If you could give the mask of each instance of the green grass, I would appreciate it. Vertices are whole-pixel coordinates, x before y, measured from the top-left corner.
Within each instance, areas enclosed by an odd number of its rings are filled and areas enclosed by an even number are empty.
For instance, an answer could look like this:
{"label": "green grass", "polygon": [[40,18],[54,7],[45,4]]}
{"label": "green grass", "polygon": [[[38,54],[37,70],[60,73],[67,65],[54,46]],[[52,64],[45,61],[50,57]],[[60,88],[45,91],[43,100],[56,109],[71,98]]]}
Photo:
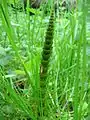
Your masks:
{"label": "green grass", "polygon": [[[58,14],[55,18],[54,25],[54,33],[52,53],[50,59],[47,76],[45,83],[46,85],[45,98],[44,97],[45,105],[45,110],[46,116],[42,115],[42,107],[40,103],[41,100],[40,95],[40,67],[42,55],[46,32],[48,27],[50,14],[46,16],[44,13],[43,6],[41,6],[41,11],[35,9],[35,16],[29,16],[29,13],[25,14],[24,11],[20,12],[18,11],[14,12],[10,7],[8,7],[5,0],[1,0],[0,3],[0,120],[27,120],[27,118],[32,118],[32,120],[84,120],[88,117],[89,109],[89,104],[88,100],[90,85],[88,71],[89,71],[87,66],[88,62],[86,53],[87,43],[87,34],[89,34],[86,28],[86,24],[87,10],[85,5],[85,1],[81,4],[83,2],[78,1],[78,6],[76,11],[72,11],[72,13],[64,13],[61,15]],[[45,90],[43,87],[42,90]]]}

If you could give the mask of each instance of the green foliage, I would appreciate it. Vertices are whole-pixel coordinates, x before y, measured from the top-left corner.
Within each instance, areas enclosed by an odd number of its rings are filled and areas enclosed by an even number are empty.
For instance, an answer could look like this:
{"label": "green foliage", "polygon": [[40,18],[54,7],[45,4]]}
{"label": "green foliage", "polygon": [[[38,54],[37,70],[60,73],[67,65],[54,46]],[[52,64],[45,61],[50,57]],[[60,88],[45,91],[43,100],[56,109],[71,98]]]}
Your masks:
{"label": "green foliage", "polygon": [[[65,13],[61,13],[57,12],[57,16],[54,20],[53,12],[52,14],[50,7],[47,8],[48,12],[47,16],[44,15],[45,6],[41,5],[41,11],[36,9],[34,17],[29,15],[29,9],[26,15],[24,11],[20,12],[16,10],[16,12],[12,12],[12,9],[6,4],[6,0],[0,0],[0,111],[0,119],[11,120],[19,120],[25,119],[40,120],[72,120],[72,119],[76,120],[80,119],[81,120],[89,119],[90,108],[90,104],[89,100],[90,96],[89,91],[90,93],[90,85],[89,62],[90,64],[89,57],[89,52],[90,48],[88,44],[90,40],[89,41],[90,36],[89,27],[89,14],[86,20],[87,13],[87,9],[83,8],[88,8],[86,3],[82,5],[82,1],[79,1],[76,10],[71,12]],[[44,99],[40,96],[41,92],[41,89],[44,97]],[[45,78],[40,76],[44,71]],[[43,69],[40,70],[40,64],[42,64]],[[44,110],[46,116],[43,115],[43,109]],[[45,108],[43,108],[42,104],[45,104]],[[42,84],[40,80],[44,79]],[[52,3],[52,0],[48,1]],[[51,18],[50,15],[50,11],[51,13]]]}

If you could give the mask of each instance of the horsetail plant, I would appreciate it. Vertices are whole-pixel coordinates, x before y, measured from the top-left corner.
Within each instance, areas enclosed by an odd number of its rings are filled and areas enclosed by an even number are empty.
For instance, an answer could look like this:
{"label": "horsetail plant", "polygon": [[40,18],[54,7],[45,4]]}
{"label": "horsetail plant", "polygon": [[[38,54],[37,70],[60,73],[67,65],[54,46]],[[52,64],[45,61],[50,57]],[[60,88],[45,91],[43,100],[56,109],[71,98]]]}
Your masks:
{"label": "horsetail plant", "polygon": [[44,114],[45,108],[44,110],[45,104],[45,98],[46,84],[47,73],[49,64],[50,58],[52,51],[53,38],[54,32],[54,12],[52,9],[51,15],[49,20],[49,24],[47,29],[46,34],[44,45],[42,53],[42,56],[40,70],[40,84],[41,94],[40,92],[41,96],[41,100],[42,112],[42,116]]}

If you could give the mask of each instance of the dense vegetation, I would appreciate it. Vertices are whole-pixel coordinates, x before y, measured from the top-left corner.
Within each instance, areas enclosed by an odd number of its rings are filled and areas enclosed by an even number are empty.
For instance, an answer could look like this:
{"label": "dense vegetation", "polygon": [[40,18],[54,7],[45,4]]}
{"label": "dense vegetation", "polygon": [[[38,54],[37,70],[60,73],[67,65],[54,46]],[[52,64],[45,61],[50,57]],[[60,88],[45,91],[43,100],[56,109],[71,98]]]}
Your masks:
{"label": "dense vegetation", "polygon": [[[65,6],[61,1],[54,0],[43,1],[37,10],[29,7],[29,0],[26,7],[20,0],[5,0],[0,0],[0,120],[89,120],[90,118],[90,83],[90,22],[89,24],[90,19],[89,14],[90,10],[89,1],[81,0],[75,4],[71,4],[69,1]],[[56,1],[58,2],[56,7]]]}

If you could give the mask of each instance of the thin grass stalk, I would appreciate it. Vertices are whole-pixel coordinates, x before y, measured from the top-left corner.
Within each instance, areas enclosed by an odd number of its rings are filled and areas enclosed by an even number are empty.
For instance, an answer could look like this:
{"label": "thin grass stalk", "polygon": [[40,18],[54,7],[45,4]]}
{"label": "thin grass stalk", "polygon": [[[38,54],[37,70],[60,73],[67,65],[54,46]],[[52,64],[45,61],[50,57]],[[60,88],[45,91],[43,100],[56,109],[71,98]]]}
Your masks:
{"label": "thin grass stalk", "polygon": [[[87,69],[88,75],[87,73],[88,84],[87,88],[88,90],[87,93],[88,93],[87,97],[88,95],[88,116],[90,120],[90,53],[89,55],[90,52],[87,54],[87,59],[88,65]],[[87,41],[88,45],[87,43],[87,49],[89,48],[90,51],[90,30],[89,31],[90,25],[90,0],[85,1],[87,2],[87,7],[88,11],[87,18]],[[88,51],[89,50],[87,50],[87,51]]]}
{"label": "thin grass stalk", "polygon": [[83,110],[82,112],[83,106],[84,101],[85,103],[84,99],[85,100],[84,96],[85,90],[85,85],[87,77],[86,76],[86,68],[87,70],[86,65],[86,60],[87,62],[86,57],[86,14],[87,16],[86,4],[85,0],[84,0],[82,4],[82,10],[83,14],[82,19],[83,17],[82,26],[82,30],[83,28],[82,34],[83,48],[82,49],[83,53],[82,62],[82,78],[81,85],[82,85],[80,93],[81,94],[80,99],[81,99],[80,103],[79,116],[79,120],[81,120],[83,116],[82,115]]}
{"label": "thin grass stalk", "polygon": [[29,61],[30,60],[32,56],[31,55],[31,47],[30,49],[31,44],[31,40],[30,39],[32,38],[30,32],[30,11],[28,10],[29,8],[29,0],[27,2],[27,8],[26,12],[27,14],[25,16],[25,21],[27,30],[26,33],[27,37],[26,35],[26,42],[28,47],[26,48],[27,54],[27,56],[29,57]]}
{"label": "thin grass stalk", "polygon": [[[18,23],[18,14],[17,9],[15,9],[15,11],[16,23]],[[16,28],[17,36],[19,38],[19,27]],[[16,0],[14,0],[14,4],[16,8],[16,6]],[[19,40],[19,45],[20,43],[20,39],[17,40]]]}
{"label": "thin grass stalk", "polygon": [[[79,44],[78,44],[77,57],[77,63],[76,67],[76,71],[75,75],[74,73],[75,77],[74,83],[75,81],[74,86],[74,99],[73,97],[74,103],[74,120],[78,120],[78,110],[79,102],[78,104],[79,100],[78,98],[79,96],[79,91],[78,87],[79,83],[79,63],[80,65],[79,61],[80,57],[80,53]],[[78,54],[78,52],[79,52],[79,53]]]}
{"label": "thin grass stalk", "polygon": [[[74,118],[72,119],[77,120],[79,120],[79,116],[78,112],[79,106],[79,84],[80,70],[80,62],[81,54],[81,50],[82,36],[82,31],[79,31],[79,37],[77,41],[77,48],[76,55],[77,53],[76,65],[75,72],[76,70],[75,75],[74,79],[75,77],[74,82],[74,99],[73,97],[74,105]],[[77,17],[78,19],[78,16]]]}

